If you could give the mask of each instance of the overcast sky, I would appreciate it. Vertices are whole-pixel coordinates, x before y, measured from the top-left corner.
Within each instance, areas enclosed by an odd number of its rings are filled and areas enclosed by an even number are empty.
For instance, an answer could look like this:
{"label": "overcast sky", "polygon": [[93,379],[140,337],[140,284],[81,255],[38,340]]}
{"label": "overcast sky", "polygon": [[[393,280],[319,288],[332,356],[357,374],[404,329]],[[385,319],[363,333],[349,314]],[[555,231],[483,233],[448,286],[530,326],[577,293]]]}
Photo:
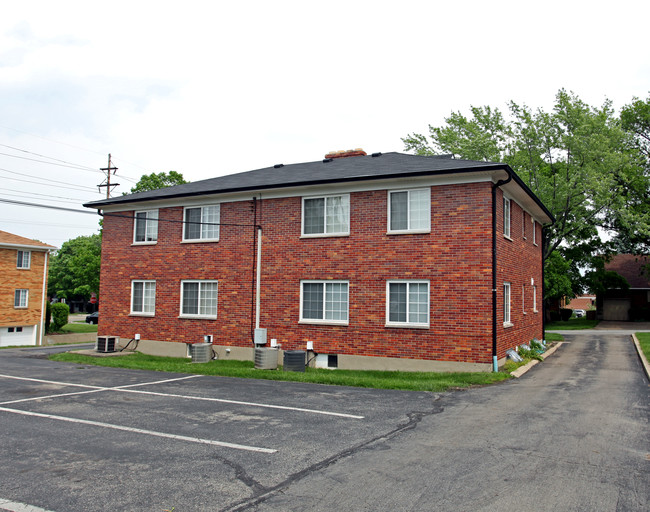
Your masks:
{"label": "overcast sky", "polygon": [[[143,173],[176,170],[192,181],[275,165],[320,160],[328,151],[361,147],[368,152],[404,151],[401,137],[441,124],[451,111],[468,112],[470,105],[488,105],[505,109],[508,100],[550,110],[558,90],[564,87],[595,107],[609,97],[617,110],[635,97],[647,98],[650,90],[650,62],[647,43],[650,2],[640,0],[598,1],[409,1],[191,1],[36,1],[4,2],[0,19],[0,198],[80,209],[82,203],[106,196],[96,188],[105,179],[99,168],[106,167],[109,152],[119,170],[112,180],[121,184],[112,195],[128,191]],[[59,246],[69,239],[97,232],[97,216],[0,203],[0,229]]]}

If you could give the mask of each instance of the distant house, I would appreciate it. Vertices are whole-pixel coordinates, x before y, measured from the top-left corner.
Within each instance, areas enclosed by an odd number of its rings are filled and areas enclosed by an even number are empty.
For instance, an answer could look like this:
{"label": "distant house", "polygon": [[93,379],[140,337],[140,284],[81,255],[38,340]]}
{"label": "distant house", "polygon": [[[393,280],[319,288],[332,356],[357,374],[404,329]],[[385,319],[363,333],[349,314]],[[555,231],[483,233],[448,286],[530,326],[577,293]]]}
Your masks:
{"label": "distant house", "polygon": [[620,254],[615,256],[604,266],[607,271],[614,271],[626,279],[629,285],[629,289],[607,289],[604,294],[599,294],[596,301],[598,318],[604,320],[619,321],[650,320],[650,278],[647,270],[650,259],[646,256],[641,256],[629,254]]}
{"label": "distant house", "polygon": [[542,309],[542,226],[553,221],[551,214],[515,173],[505,164],[391,153],[370,155],[357,150],[330,154],[319,161],[270,167],[86,204],[101,211],[104,218],[100,293],[103,299],[98,334],[141,339],[137,349],[148,353],[186,355],[186,344],[210,339],[220,358],[252,359],[255,335],[286,350],[314,350],[310,358],[316,366],[365,369],[485,371],[505,362],[506,350],[543,336]]}
{"label": "distant house", "polygon": [[576,309],[587,311],[594,307],[596,302],[596,295],[582,295],[577,297],[576,297],[567,302],[566,308],[575,310]]}
{"label": "distant house", "polygon": [[0,230],[0,346],[25,345],[38,345],[43,335],[42,328],[44,319],[45,297],[47,286],[48,253],[56,247],[6,232]]}

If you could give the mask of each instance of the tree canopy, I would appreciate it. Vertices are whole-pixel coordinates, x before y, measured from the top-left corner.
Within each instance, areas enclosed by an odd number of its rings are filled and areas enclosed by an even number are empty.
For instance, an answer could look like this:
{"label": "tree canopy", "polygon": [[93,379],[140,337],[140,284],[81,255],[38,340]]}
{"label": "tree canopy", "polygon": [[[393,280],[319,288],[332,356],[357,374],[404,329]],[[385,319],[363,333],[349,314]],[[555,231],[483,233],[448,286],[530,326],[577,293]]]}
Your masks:
{"label": "tree canopy", "polygon": [[[503,162],[510,165],[553,214],[557,222],[545,229],[543,250],[549,282],[547,290],[556,296],[571,295],[566,275],[575,293],[588,283],[581,278],[585,269],[595,268],[594,260],[610,248],[602,237],[603,230],[619,237],[619,246],[643,232],[647,242],[649,175],[648,171],[650,131],[650,102],[637,101],[624,108],[620,118],[615,113],[609,100],[599,107],[589,106],[572,93],[560,89],[556,96],[553,110],[549,112],[510,102],[506,115],[491,106],[471,107],[471,116],[467,117],[459,112],[453,112],[440,127],[429,126],[429,136],[415,133],[403,138],[405,149],[421,155],[448,154],[465,159]],[[547,260],[557,252],[552,261]]]}
{"label": "tree canopy", "polygon": [[153,190],[181,184],[187,183],[182,174],[175,171],[170,171],[167,173],[163,172],[157,173],[152,173],[148,175],[143,175],[135,186],[131,188],[130,193],[135,193]]}
{"label": "tree canopy", "polygon": [[66,241],[59,250],[55,252],[50,261],[48,276],[48,295],[69,299],[77,298],[88,300],[93,292],[99,292],[100,261],[101,257],[101,237],[98,233],[90,236],[82,236]]}

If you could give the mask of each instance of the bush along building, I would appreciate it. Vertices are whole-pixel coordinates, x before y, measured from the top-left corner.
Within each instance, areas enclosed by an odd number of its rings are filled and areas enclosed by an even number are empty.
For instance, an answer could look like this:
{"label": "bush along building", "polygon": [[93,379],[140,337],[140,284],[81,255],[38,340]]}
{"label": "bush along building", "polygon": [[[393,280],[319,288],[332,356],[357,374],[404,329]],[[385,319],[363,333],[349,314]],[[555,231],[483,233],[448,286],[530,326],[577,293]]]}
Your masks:
{"label": "bush along building", "polygon": [[283,350],[310,350],[312,365],[343,368],[440,371],[490,371],[505,361],[506,350],[543,336],[542,291],[542,226],[553,221],[551,214],[508,165],[455,159],[443,156],[424,157],[397,153],[371,154],[358,150],[328,154],[324,159],[306,163],[282,165],[88,203],[84,206],[98,209],[104,218],[100,293],[103,298],[98,333],[127,340],[139,338],[138,350],[154,354],[187,355],[187,344],[210,340],[219,358],[252,359],[255,340],[279,346]]}

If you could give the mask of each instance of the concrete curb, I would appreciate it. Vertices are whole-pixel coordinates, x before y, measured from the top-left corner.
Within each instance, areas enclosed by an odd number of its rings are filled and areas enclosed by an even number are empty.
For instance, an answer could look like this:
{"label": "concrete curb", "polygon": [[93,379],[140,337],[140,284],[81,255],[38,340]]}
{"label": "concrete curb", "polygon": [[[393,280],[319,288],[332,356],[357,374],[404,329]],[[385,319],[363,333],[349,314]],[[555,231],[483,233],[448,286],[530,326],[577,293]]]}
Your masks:
{"label": "concrete curb", "polygon": [[632,334],[631,336],[635,345],[637,352],[649,382],[648,383],[650,386],[650,364],[644,353],[641,348],[639,341],[635,334]]}
{"label": "concrete curb", "polygon": [[[533,367],[541,361],[534,359],[525,365],[518,368],[514,371],[510,374],[517,379],[527,372]],[[541,355],[542,359],[544,360],[555,352],[564,342],[556,342],[556,344],[554,345]]]}

